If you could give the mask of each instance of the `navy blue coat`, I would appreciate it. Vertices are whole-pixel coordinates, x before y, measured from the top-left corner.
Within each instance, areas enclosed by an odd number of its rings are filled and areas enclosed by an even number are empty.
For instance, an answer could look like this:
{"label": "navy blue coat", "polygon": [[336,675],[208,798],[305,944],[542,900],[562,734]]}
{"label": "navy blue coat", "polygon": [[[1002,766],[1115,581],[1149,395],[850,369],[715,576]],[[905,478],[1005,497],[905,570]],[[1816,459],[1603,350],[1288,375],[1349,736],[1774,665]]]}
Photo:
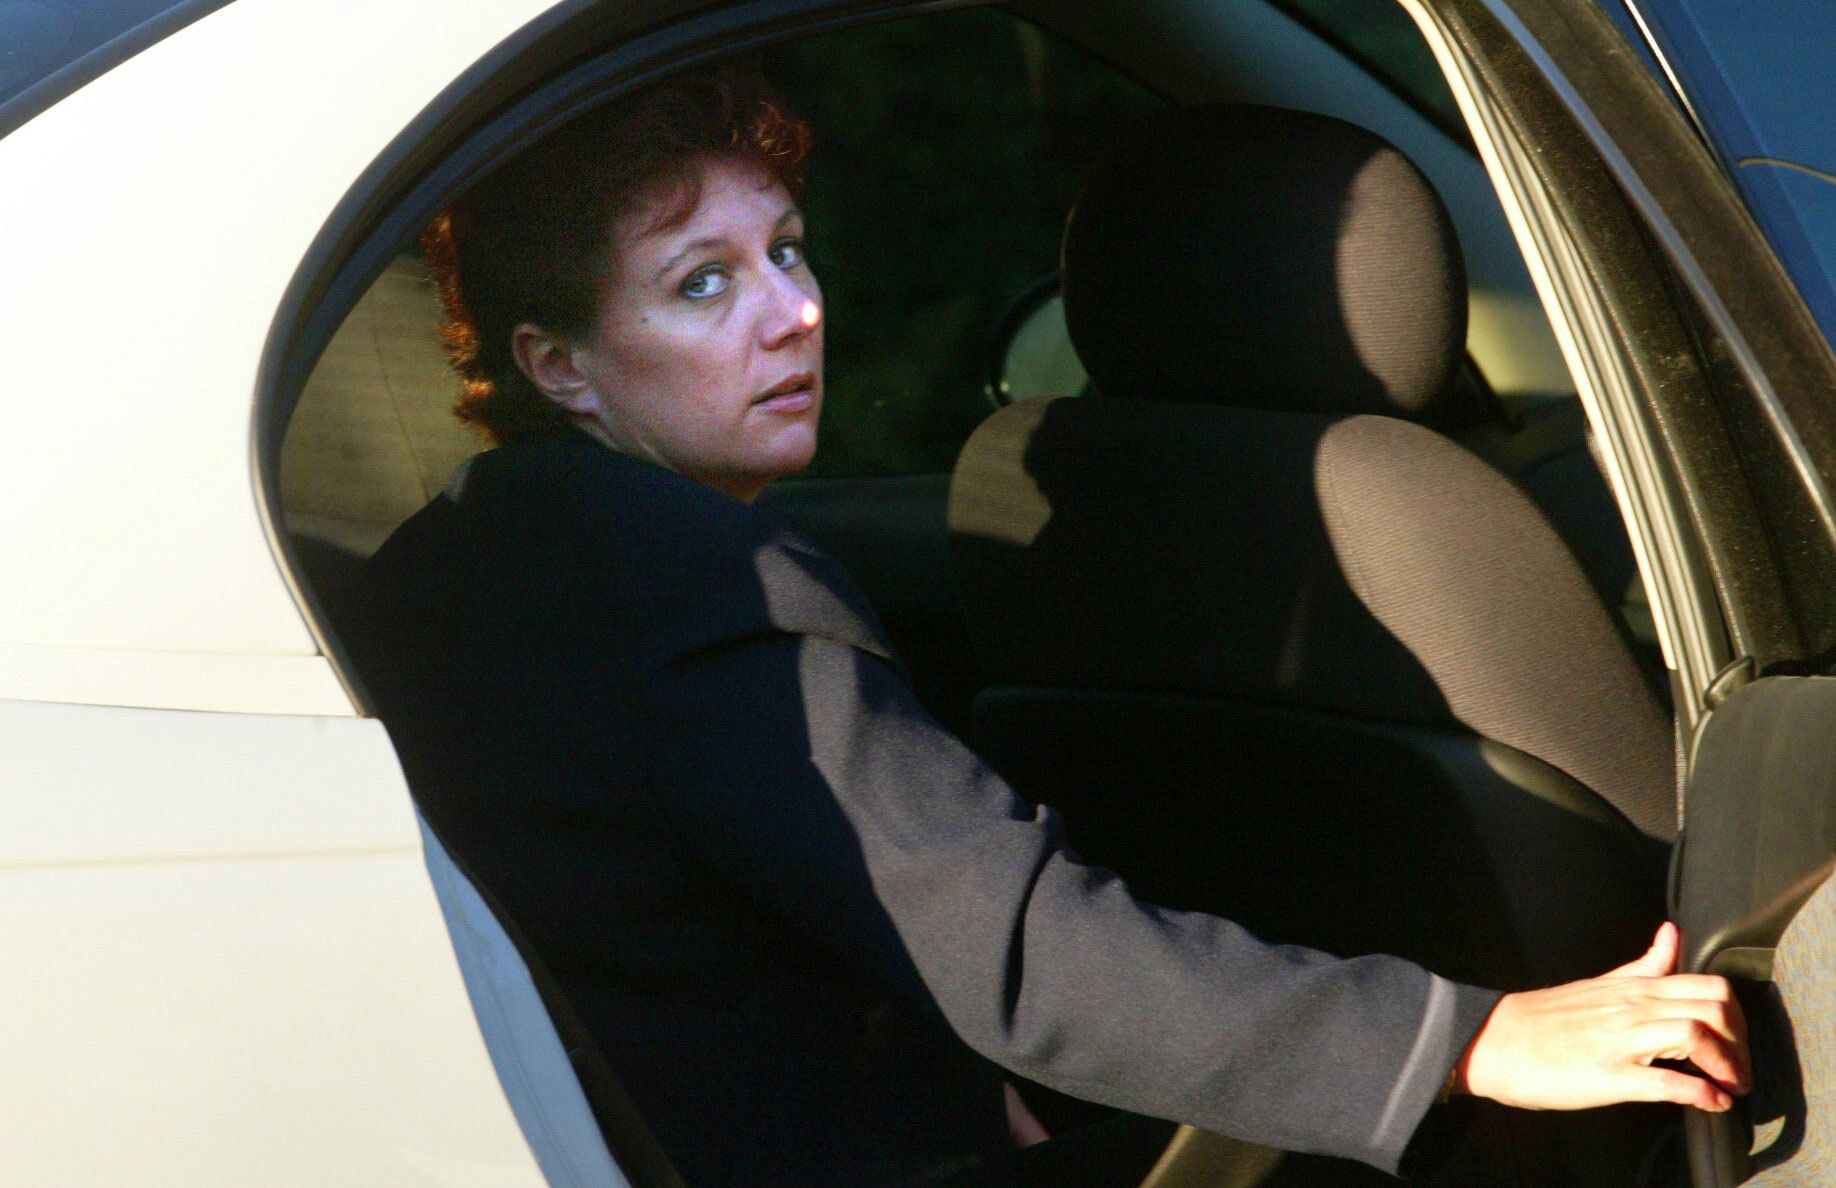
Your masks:
{"label": "navy blue coat", "polygon": [[1054,813],[1024,801],[918,706],[866,600],[836,562],[748,506],[572,433],[486,452],[372,559],[359,605],[371,651],[363,668],[425,814],[515,919],[572,1000],[690,1185],[1003,1184],[1009,1173],[997,1064],[1071,1094],[1287,1148],[1345,1155],[1391,1169],[1495,997],[1386,956],[1340,961],[1309,950],[1264,945],[1225,920],[1138,904],[1114,874],[1082,864],[1065,846]]}

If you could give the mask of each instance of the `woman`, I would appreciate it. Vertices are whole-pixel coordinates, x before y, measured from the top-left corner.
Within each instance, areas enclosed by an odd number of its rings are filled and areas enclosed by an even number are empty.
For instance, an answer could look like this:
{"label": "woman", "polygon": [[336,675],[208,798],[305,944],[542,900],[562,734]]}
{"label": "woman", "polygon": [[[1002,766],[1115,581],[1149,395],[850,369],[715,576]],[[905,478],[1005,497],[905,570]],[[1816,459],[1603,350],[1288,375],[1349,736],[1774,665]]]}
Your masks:
{"label": "woman", "polygon": [[[866,602],[837,565],[748,506],[764,485],[810,462],[822,393],[823,303],[802,251],[796,172],[808,137],[751,74],[716,68],[614,102],[522,154],[463,197],[429,234],[430,257],[454,319],[448,343],[469,388],[459,411],[500,441],[392,538],[371,564],[365,603],[374,653],[366,672],[426,814],[529,934],[690,1184],[1004,1184],[1012,1177],[999,1065],[1079,1096],[1288,1148],[1349,1156],[1395,1170],[1428,1107],[1449,1088],[1541,1109],[1660,1099],[1725,1110],[1747,1081],[1740,1015],[1721,979],[1672,976],[1677,938],[1668,925],[1643,959],[1597,980],[1512,996],[1450,983],[1393,957],[1346,960],[1262,944],[1226,921],[1137,904],[1112,874],[1083,866],[1064,847],[1053,814],[1023,802],[917,706]],[[1705,1077],[1649,1066],[1657,1057],[1693,1060]]]}

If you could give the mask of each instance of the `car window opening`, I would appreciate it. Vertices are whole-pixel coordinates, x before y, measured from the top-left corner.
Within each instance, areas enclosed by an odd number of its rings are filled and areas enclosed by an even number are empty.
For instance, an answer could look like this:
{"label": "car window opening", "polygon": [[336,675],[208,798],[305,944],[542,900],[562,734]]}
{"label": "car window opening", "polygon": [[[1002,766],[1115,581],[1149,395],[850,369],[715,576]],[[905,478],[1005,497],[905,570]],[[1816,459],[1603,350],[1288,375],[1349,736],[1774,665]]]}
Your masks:
{"label": "car window opening", "polygon": [[[1672,760],[1663,668],[1626,535],[1573,393],[1484,372],[1466,353],[1467,282],[1443,251],[1404,262],[1443,303],[1446,360],[1421,362],[1421,391],[1396,405],[1360,385],[1394,390],[1416,380],[1329,372],[1329,350],[1204,355],[1176,315],[1211,295],[1139,291],[1143,242],[1106,228],[1087,256],[1063,246],[1065,296],[1056,293],[1065,214],[1098,161],[1145,128],[1175,128],[1174,144],[1216,135],[1239,178],[1268,167],[1245,143],[1384,165],[1397,193],[1450,242],[1454,231],[1408,154],[1338,121],[1261,107],[1176,121],[1160,98],[1070,43],[992,9],[970,8],[788,43],[767,54],[767,70],[817,127],[803,206],[832,331],[822,451],[806,474],[768,489],[760,503],[842,562],[867,593],[924,704],[1029,798],[1063,810],[1079,852],[1124,874],[1139,895],[1338,953],[1400,952],[1456,977],[1513,987],[1593,972],[1662,914],[1663,817],[1626,787],[1667,776]],[[372,553],[483,445],[449,410],[456,385],[440,353],[438,294],[412,252],[391,264],[347,316],[301,394],[280,457],[283,514],[301,563],[335,626]],[[1030,1085],[1022,1090],[1051,1129],[1084,1126],[1109,1115]],[[1024,541],[1012,536],[1011,492],[1031,489],[1049,515]],[[1522,602],[1526,558],[1563,570],[1557,593]],[[1543,705],[1569,712],[1580,698],[1594,726],[1551,742]],[[1094,308],[1163,314],[1151,329],[1081,322]],[[1321,241],[1278,243],[1298,281]],[[1535,308],[1494,315],[1472,310],[1503,341]],[[1470,531],[1489,561],[1469,567],[1449,545]],[[1192,226],[1215,247],[1226,235],[1199,202]],[[1567,640],[1553,678],[1524,663]],[[1128,166],[1168,176],[1182,168],[1171,153]],[[1227,246],[1252,271],[1271,241]],[[1231,193],[1229,172],[1172,183]],[[1552,889],[1540,872],[1565,862],[1575,877]]]}

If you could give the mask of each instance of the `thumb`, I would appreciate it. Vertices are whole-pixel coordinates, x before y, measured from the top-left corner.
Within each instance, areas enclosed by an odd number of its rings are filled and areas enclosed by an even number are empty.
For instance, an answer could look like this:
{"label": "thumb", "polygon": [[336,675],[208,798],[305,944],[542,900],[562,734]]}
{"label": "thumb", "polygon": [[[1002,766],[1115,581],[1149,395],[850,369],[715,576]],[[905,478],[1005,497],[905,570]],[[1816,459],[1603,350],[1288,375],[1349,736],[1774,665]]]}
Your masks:
{"label": "thumb", "polygon": [[1608,973],[1607,977],[1663,977],[1675,972],[1680,942],[1678,930],[1675,924],[1667,921],[1660,926],[1649,949],[1641,957]]}

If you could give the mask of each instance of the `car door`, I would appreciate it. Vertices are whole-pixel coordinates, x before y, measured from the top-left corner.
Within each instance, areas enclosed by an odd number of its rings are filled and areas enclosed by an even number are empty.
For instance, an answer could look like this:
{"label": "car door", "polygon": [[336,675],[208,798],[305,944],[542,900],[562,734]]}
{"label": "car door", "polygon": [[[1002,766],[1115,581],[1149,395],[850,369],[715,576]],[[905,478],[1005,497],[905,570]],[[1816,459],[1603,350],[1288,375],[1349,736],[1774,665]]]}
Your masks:
{"label": "car door", "polygon": [[1597,6],[1548,0],[1455,3],[1419,7],[1511,211],[1577,377],[1641,558],[1677,694],[1681,838],[1673,864],[1672,911],[1684,928],[1687,968],[1736,977],[1753,1026],[1758,1088],[1735,1114],[1686,1119],[1689,1174],[1694,1185],[1827,1183],[1823,1105],[1832,1083],[1824,1037],[1836,1011],[1828,983],[1833,857],[1836,853],[1836,680],[1826,675],[1832,653],[1832,461],[1827,395],[1836,376],[1827,339],[1827,283],[1818,253],[1821,143],[1796,115],[1789,51],[1827,42],[1828,16],[1768,16],[1692,0],[1639,2],[1619,25]]}
{"label": "car door", "polygon": [[[1836,684],[1813,656],[1804,671],[1756,676],[1752,665],[1738,661],[1728,671],[1694,740],[1686,809],[1687,831],[1676,864],[1675,909],[1686,930],[1690,967],[1742,979],[1754,1033],[1757,1085],[1737,1115],[1690,1119],[1691,1170],[1697,1185],[1812,1183],[1827,1164],[1824,1101],[1833,1071],[1821,1057],[1836,1004],[1828,977],[1836,827],[1836,770],[1831,767],[1831,739],[1836,736]],[[1831,82],[1821,63],[1836,40],[1836,14],[1823,6],[1793,6],[1764,10],[1693,0],[1642,0],[1627,7],[1671,95],[1739,193],[1826,338],[1836,323],[1836,290],[1830,283],[1836,237],[1836,141],[1825,118]],[[1814,443],[1824,427],[1808,418],[1790,427]]]}

